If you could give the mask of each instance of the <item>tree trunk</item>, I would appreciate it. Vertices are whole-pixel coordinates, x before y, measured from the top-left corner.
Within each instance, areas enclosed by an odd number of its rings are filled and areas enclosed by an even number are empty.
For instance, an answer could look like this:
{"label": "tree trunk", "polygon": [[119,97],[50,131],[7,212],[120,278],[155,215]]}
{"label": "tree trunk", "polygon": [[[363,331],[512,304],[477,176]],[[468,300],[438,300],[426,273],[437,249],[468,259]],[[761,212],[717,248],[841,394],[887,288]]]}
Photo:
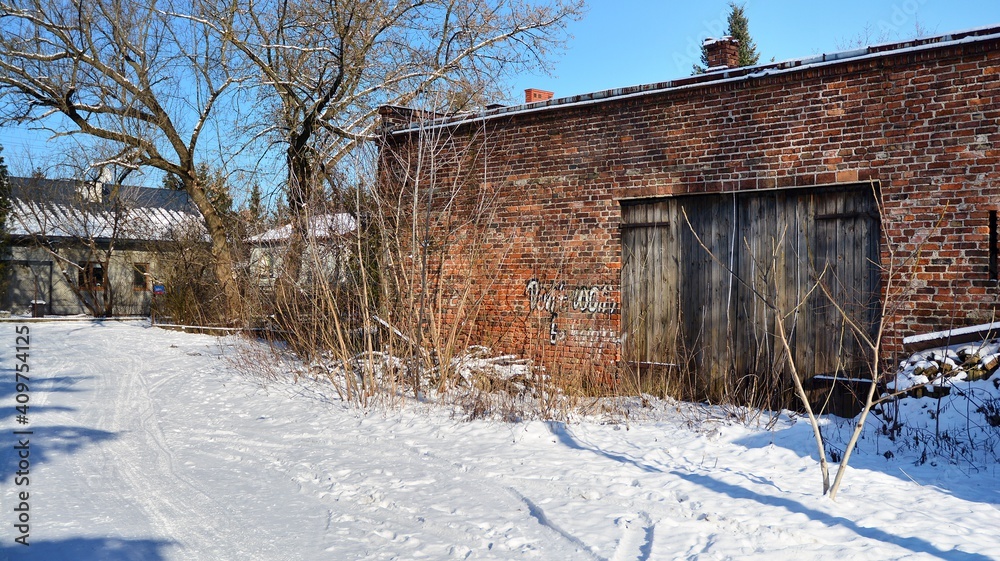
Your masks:
{"label": "tree trunk", "polygon": [[281,285],[289,288],[297,282],[301,274],[302,260],[309,229],[309,207],[314,197],[312,163],[309,157],[307,143],[310,135],[307,131],[292,135],[287,152],[288,178],[288,199],[291,223],[291,231],[283,268]]}
{"label": "tree trunk", "polygon": [[211,252],[213,259],[212,267],[215,278],[219,285],[222,295],[225,300],[221,319],[227,324],[243,324],[242,299],[236,280],[235,269],[235,262],[223,220],[209,200],[203,187],[199,185],[194,170],[189,177],[185,177],[185,189],[201,213],[211,242]]}

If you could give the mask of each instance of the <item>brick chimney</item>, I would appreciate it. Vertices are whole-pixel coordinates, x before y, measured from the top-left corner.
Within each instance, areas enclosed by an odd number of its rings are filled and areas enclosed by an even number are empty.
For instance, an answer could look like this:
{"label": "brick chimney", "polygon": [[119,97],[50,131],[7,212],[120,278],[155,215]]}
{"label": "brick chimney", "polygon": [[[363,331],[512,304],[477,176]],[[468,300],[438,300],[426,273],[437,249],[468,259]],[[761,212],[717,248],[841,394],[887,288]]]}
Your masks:
{"label": "brick chimney", "polygon": [[730,36],[725,36],[718,39],[706,38],[703,44],[708,59],[709,69],[734,68],[739,67],[739,56],[738,47],[739,41]]}
{"label": "brick chimney", "polygon": [[555,93],[533,88],[525,89],[525,103],[532,103],[546,101],[552,99]]}

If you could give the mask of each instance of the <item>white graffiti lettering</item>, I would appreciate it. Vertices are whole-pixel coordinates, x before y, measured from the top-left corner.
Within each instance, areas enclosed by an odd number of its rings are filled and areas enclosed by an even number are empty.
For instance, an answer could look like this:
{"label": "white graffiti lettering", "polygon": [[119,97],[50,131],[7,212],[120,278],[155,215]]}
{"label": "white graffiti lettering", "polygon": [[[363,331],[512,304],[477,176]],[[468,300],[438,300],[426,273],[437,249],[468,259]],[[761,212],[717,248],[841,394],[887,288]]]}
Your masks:
{"label": "white graffiti lettering", "polygon": [[553,314],[550,320],[550,343],[555,346],[559,341],[565,338],[565,332],[559,330],[557,322],[557,314]]}
{"label": "white graffiti lettering", "polygon": [[536,279],[530,279],[526,284],[525,293],[528,297],[529,311],[542,310],[551,313],[573,310],[589,314],[606,314],[610,315],[619,312],[619,303],[613,299],[613,289],[609,286],[579,286],[568,288],[564,281],[545,287]]}

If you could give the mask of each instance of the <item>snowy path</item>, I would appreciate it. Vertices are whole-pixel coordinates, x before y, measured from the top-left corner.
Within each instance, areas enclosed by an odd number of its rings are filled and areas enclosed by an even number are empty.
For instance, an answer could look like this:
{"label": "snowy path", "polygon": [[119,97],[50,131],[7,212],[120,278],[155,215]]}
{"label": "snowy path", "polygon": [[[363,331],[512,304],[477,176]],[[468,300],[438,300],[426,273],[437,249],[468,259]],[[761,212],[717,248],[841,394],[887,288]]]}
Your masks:
{"label": "snowy path", "polygon": [[664,559],[803,559],[824,558],[985,560],[1000,558],[998,480],[991,474],[962,474],[957,468],[900,465],[920,486],[875,454],[860,457],[837,504],[818,496],[818,475],[804,427],[797,426],[771,433],[721,425],[693,432],[680,415],[624,426],[595,424],[458,422],[440,409],[417,405],[400,412],[364,413],[343,406],[323,384],[276,382],[264,388],[232,371],[218,339],[129,325],[80,323],[32,324],[31,493],[31,544],[26,547],[13,543],[15,484],[13,373],[13,324],[0,324],[0,348],[7,348],[0,397],[0,495],[2,499],[0,559],[151,560],[549,559],[618,561]]}

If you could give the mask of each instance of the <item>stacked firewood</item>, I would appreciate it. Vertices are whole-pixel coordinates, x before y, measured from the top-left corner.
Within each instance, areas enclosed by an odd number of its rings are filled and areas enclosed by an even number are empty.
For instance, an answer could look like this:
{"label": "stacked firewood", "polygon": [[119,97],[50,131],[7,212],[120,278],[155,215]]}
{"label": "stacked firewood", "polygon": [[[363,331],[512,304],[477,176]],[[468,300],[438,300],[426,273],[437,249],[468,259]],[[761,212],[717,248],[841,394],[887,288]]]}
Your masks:
{"label": "stacked firewood", "polygon": [[989,379],[1000,366],[1000,340],[990,340],[976,343],[930,349],[915,353],[908,359],[901,363],[895,386],[889,384],[890,391],[905,391],[916,398],[928,395],[935,397],[948,394],[953,383],[964,381],[975,381]]}

